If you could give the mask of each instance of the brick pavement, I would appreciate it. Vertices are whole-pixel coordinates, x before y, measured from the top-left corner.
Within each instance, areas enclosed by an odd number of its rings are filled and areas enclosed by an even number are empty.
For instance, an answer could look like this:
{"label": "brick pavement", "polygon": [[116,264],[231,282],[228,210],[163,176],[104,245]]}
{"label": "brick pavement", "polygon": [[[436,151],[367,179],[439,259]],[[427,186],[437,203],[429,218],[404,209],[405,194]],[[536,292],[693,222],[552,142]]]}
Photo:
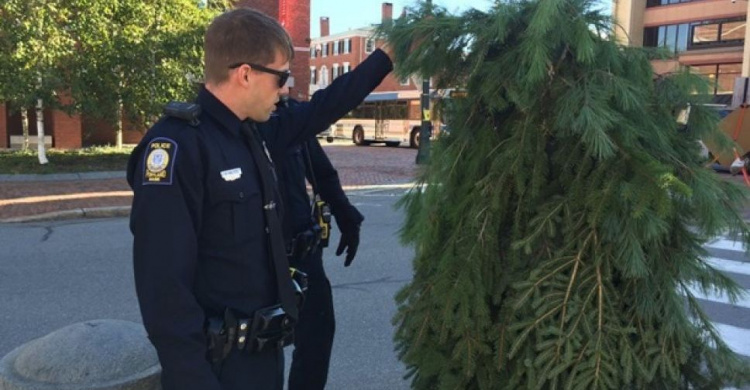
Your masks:
{"label": "brick pavement", "polygon": [[[132,194],[124,178],[115,179],[82,179],[51,181],[0,181],[0,221],[10,219],[75,210],[109,207],[128,207],[132,201]],[[347,142],[339,141],[333,144],[324,144],[324,148],[338,171],[342,183],[346,189],[355,189],[367,186],[408,183],[412,181],[417,169],[415,164],[416,150],[405,148],[390,148],[382,146],[356,147]]]}

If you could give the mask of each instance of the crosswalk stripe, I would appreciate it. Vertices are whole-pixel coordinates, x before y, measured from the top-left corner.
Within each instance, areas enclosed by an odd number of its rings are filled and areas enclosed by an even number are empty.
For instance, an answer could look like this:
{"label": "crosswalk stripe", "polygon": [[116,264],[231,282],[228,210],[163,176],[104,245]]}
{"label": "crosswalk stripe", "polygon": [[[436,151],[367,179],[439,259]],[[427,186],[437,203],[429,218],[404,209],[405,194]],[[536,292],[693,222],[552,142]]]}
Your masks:
{"label": "crosswalk stripe", "polygon": [[705,293],[701,292],[697,286],[692,286],[688,287],[689,291],[695,298],[712,302],[745,308],[750,309],[750,295],[746,289],[744,292],[735,303],[731,303],[729,297],[725,294],[712,291]]}
{"label": "crosswalk stripe", "polygon": [[745,252],[745,248],[742,242],[727,239],[723,238],[720,238],[715,241],[706,244],[703,246],[716,249],[731,250],[742,252]]}
{"label": "crosswalk stripe", "polygon": [[741,328],[729,325],[718,323],[714,323],[715,328],[720,335],[722,339],[729,347],[732,350],[736,353],[745,356],[750,356],[750,329]]}
{"label": "crosswalk stripe", "polygon": [[[714,322],[714,326],[721,337],[731,350],[741,355],[750,357],[750,329],[742,328],[730,325]],[[732,305],[748,309],[750,309],[750,291],[746,290],[739,300],[733,304],[729,302],[728,297],[724,294],[712,293],[704,294],[697,288],[692,286],[688,289],[696,298],[720,304]],[[718,270],[723,272],[746,275],[750,275],[750,262],[737,261],[714,257],[707,257],[706,261],[709,265]],[[710,243],[706,243],[705,247],[709,248],[725,250],[730,250],[742,253],[746,251],[744,243],[724,238],[720,238]]]}
{"label": "crosswalk stripe", "polygon": [[713,257],[708,257],[704,260],[711,266],[716,269],[720,271],[738,274],[750,275],[750,263],[746,262],[737,261],[729,260]]}

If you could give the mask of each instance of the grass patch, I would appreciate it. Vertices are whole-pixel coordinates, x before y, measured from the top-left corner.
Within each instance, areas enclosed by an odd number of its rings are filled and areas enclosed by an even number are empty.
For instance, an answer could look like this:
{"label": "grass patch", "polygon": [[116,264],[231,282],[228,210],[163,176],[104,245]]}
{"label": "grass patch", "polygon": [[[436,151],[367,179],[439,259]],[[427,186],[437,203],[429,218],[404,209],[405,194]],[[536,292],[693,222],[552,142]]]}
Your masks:
{"label": "grass patch", "polygon": [[24,151],[0,151],[0,174],[42,174],[102,171],[124,171],[130,154],[133,148],[128,146],[120,149],[113,147],[92,147],[74,150],[57,150],[53,149],[47,150],[47,158],[50,163],[43,165],[39,164],[36,149]]}

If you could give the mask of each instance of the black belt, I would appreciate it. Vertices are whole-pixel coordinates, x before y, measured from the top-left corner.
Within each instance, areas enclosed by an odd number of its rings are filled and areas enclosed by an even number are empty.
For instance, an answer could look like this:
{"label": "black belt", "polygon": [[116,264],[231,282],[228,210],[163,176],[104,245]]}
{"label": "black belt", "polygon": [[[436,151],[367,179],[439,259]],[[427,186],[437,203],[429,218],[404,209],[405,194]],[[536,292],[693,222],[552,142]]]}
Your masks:
{"label": "black belt", "polygon": [[251,352],[260,352],[280,349],[291,344],[294,339],[294,323],[280,305],[276,305],[257,310],[252,318],[236,318],[231,309],[226,309],[223,317],[209,317],[206,331],[209,344],[208,349],[209,355],[215,371],[220,371],[221,364],[233,349]]}

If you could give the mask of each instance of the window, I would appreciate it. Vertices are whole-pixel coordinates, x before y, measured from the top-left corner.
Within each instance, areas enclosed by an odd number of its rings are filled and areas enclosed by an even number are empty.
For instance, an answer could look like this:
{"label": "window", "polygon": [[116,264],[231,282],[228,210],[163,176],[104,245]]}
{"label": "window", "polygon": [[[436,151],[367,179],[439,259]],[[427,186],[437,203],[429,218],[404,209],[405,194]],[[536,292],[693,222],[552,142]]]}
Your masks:
{"label": "window", "polygon": [[328,44],[326,43],[327,44],[323,44],[322,49],[322,57],[327,57],[328,55]]}
{"label": "window", "polygon": [[345,40],[344,51],[346,53],[351,53],[352,48],[351,50],[352,39],[350,38]]}
{"label": "window", "polygon": [[733,92],[735,78],[741,76],[741,63],[729,63],[727,64],[716,64],[691,66],[692,70],[707,77],[711,84],[713,94],[732,94]]}
{"label": "window", "polygon": [[643,46],[648,47],[665,47],[676,53],[694,49],[717,46],[738,46],[743,44],[746,24],[745,20],[735,20],[724,21],[708,21],[659,26],[645,28]]}
{"label": "window", "polygon": [[315,48],[313,47],[311,47],[310,50],[310,57],[312,58],[316,58],[315,54],[316,54]]}
{"label": "window", "polygon": [[685,24],[662,26],[650,27],[644,29],[644,40],[643,45],[646,47],[665,47],[676,53],[687,50],[688,46],[690,28],[690,24],[684,23]]}
{"label": "window", "polygon": [[672,4],[685,3],[693,1],[697,1],[695,0],[647,0],[646,7],[652,7],[663,6]]}
{"label": "window", "polygon": [[406,77],[399,79],[399,82],[401,86],[409,86],[410,84],[410,82],[409,77]]}
{"label": "window", "polygon": [[343,64],[343,70],[342,74],[343,74],[347,73],[351,71],[350,63],[346,62],[344,63]]}
{"label": "window", "polygon": [[734,46],[743,44],[744,40],[746,25],[746,20],[735,20],[713,21],[698,22],[693,24],[690,46],[694,47],[719,46]]}
{"label": "window", "polygon": [[338,41],[332,43],[332,55],[338,55],[339,53],[339,48]]}
{"label": "window", "polygon": [[310,84],[313,85],[317,84],[317,75],[316,68],[314,67],[310,67]]}
{"label": "window", "polygon": [[340,69],[338,64],[333,64],[332,71],[332,81],[340,75],[339,70]]}
{"label": "window", "polygon": [[328,72],[326,66],[322,66],[320,70],[320,81],[319,83],[321,87],[324,87],[328,85],[329,81]]}
{"label": "window", "polygon": [[372,53],[375,49],[375,40],[371,38],[368,38],[366,42],[365,51],[367,54]]}

